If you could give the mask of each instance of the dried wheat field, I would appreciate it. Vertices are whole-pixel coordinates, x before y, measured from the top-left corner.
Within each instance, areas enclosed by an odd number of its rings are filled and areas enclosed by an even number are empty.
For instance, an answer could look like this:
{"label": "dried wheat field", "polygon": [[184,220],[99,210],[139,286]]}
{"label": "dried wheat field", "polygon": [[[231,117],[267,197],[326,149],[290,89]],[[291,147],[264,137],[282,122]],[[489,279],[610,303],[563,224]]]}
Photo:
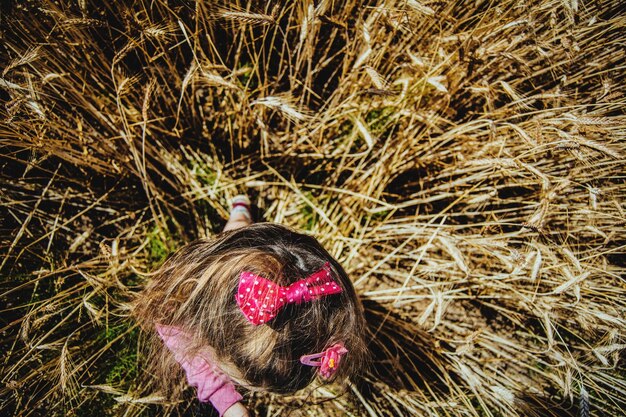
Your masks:
{"label": "dried wheat field", "polygon": [[185,243],[218,233],[227,218],[230,198],[246,191],[256,205],[256,220],[282,223],[313,235],[344,265],[364,303],[370,334],[371,366],[347,386],[317,384],[289,397],[246,392],[244,402],[257,416],[620,416],[626,414],[626,186],[626,14],[620,1],[544,0],[528,1],[332,0],[266,1],[138,0],[8,0],[0,4],[0,370],[0,416],[200,416],[192,388],[173,399],[158,391],[146,368],[142,334],[129,316],[129,304],[157,266]]}

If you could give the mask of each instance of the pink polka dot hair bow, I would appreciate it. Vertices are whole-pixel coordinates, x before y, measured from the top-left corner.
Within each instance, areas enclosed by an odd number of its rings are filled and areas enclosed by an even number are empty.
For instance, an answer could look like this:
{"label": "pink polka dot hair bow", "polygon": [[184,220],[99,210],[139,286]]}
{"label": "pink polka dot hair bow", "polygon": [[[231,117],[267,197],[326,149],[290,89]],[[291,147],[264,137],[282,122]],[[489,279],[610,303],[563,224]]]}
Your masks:
{"label": "pink polka dot hair bow", "polygon": [[332,377],[337,370],[342,356],[348,352],[348,350],[340,342],[330,347],[323,352],[314,354],[305,355],[300,358],[302,364],[310,366],[316,366],[320,367],[320,371],[321,376],[328,379]]}
{"label": "pink polka dot hair bow", "polygon": [[283,287],[269,280],[247,271],[241,272],[236,298],[237,304],[248,321],[255,325],[266,323],[275,317],[284,306],[291,303],[307,302],[328,295],[340,293],[343,289],[332,279],[330,265],[326,263],[321,269],[308,277],[295,282],[287,287]]}

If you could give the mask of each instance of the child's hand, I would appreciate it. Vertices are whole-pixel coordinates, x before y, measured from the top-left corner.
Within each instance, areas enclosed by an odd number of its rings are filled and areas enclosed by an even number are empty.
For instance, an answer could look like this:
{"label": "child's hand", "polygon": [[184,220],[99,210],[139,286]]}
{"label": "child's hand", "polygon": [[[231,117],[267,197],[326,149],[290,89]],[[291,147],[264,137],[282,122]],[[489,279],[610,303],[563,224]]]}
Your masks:
{"label": "child's hand", "polygon": [[224,412],[223,417],[248,417],[249,415],[247,410],[244,405],[240,402],[237,402],[230,407]]}

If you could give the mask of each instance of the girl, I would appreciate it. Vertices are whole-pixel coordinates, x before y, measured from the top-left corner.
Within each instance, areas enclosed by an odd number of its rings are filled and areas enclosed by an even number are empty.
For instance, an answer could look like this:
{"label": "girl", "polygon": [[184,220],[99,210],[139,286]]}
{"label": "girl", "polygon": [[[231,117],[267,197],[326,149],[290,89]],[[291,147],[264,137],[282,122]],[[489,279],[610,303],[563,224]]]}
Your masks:
{"label": "girl", "polygon": [[155,356],[157,375],[166,388],[175,386],[172,371],[181,378],[184,371],[188,383],[196,388],[200,402],[211,402],[221,416],[246,416],[247,412],[234,384],[252,390],[263,390],[278,393],[291,393],[310,385],[318,371],[324,380],[344,379],[353,375],[363,366],[366,351],[364,337],[365,324],[362,309],[350,280],[343,269],[313,237],[301,234],[279,225],[267,223],[252,224],[247,196],[238,196],[233,201],[233,208],[223,233],[212,240],[199,240],[184,247],[164,263],[135,302],[134,314],[143,328],[153,335],[150,342]]}

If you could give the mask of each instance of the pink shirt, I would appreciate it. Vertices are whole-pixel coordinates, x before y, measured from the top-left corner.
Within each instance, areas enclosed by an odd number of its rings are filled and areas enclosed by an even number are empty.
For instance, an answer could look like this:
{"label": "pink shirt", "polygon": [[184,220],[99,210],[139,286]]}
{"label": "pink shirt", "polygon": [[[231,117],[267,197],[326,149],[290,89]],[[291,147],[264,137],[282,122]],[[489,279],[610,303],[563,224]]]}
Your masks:
{"label": "pink shirt", "polygon": [[219,370],[215,363],[215,359],[209,351],[204,351],[193,357],[186,356],[186,351],[191,342],[191,338],[179,327],[156,324],[156,329],[159,335],[186,373],[188,383],[192,386],[197,387],[197,397],[202,402],[211,402],[221,417],[234,403],[241,401],[242,397],[236,390],[231,380]]}

